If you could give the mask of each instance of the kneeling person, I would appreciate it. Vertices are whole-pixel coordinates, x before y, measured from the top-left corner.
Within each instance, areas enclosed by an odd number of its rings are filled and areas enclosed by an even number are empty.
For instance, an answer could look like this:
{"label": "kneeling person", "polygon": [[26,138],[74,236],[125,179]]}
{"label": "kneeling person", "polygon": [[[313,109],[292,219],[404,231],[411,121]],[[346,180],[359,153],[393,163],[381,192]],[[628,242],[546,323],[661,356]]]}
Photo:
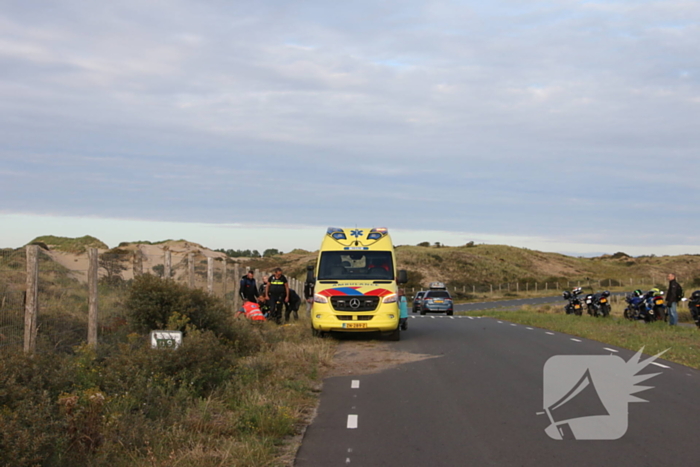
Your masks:
{"label": "kneeling person", "polygon": [[241,308],[237,312],[235,317],[241,316],[239,315],[244,314],[246,318],[250,319],[252,321],[264,321],[265,318],[257,303],[250,301],[245,301]]}
{"label": "kneeling person", "polygon": [[285,322],[289,323],[290,315],[293,311],[295,321],[299,319],[298,313],[301,303],[301,299],[294,289],[289,288],[289,301],[285,303]]}

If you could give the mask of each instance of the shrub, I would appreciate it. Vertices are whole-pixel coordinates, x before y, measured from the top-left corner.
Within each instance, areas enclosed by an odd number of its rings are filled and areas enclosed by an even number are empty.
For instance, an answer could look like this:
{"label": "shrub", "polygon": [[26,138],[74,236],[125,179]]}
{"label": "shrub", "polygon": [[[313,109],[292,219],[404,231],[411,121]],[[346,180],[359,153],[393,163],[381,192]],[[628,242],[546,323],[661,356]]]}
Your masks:
{"label": "shrub", "polygon": [[198,329],[209,330],[219,333],[223,332],[229,314],[223,301],[199,289],[190,289],[182,285],[150,275],[143,275],[136,278],[133,283],[126,301],[127,311],[131,325],[139,331],[146,331],[164,329],[169,322],[171,317],[176,313],[185,318],[179,329],[185,332],[185,325],[187,321]]}

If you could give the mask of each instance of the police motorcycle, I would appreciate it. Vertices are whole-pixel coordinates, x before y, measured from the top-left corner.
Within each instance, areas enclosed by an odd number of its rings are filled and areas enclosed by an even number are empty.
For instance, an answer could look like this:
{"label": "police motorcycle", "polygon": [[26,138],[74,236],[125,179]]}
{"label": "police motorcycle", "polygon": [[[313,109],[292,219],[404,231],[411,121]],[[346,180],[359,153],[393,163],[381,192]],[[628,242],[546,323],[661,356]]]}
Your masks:
{"label": "police motorcycle", "polygon": [[668,319],[664,297],[663,298],[664,292],[657,288],[653,288],[645,294],[646,300],[647,308],[651,315],[651,320],[656,321],[665,321]]}
{"label": "police motorcycle", "polygon": [[581,287],[576,287],[570,292],[565,290],[562,295],[564,300],[568,300],[568,304],[564,308],[566,314],[573,314],[581,317],[583,310],[583,305],[579,297],[583,292]]}
{"label": "police motorcycle", "polygon": [[588,294],[585,298],[588,315],[595,317],[605,317],[609,316],[611,309],[609,301],[610,293],[608,290],[594,294]]}
{"label": "police motorcycle", "polygon": [[688,299],[682,299],[688,301],[688,305],[690,312],[697,327],[700,328],[700,290],[695,290]]}
{"label": "police motorcycle", "polygon": [[627,307],[625,309],[623,314],[626,319],[633,320],[642,320],[649,323],[651,315],[648,311],[644,292],[638,289],[627,295],[625,299],[627,303]]}

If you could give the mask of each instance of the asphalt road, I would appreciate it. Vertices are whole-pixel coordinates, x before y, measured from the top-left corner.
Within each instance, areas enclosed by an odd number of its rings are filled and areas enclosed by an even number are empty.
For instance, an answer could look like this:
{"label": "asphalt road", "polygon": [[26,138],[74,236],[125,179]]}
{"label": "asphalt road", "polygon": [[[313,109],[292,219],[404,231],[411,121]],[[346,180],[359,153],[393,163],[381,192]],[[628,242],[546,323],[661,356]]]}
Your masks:
{"label": "asphalt road", "polygon": [[488,318],[435,315],[412,315],[400,342],[390,343],[396,350],[434,355],[431,359],[401,365],[376,374],[335,377],[325,380],[317,416],[306,433],[295,464],[300,467],[321,466],[576,466],[609,465],[635,467],[697,465],[698,444],[700,440],[700,409],[695,401],[700,395],[700,372],[659,359],[640,373],[662,373],[643,384],[654,388],[636,395],[649,403],[629,403],[628,430],[621,439],[599,441],[553,440],[544,432],[550,421],[543,413],[543,368],[548,358],[558,355],[618,355],[628,362],[634,352],[583,339]]}

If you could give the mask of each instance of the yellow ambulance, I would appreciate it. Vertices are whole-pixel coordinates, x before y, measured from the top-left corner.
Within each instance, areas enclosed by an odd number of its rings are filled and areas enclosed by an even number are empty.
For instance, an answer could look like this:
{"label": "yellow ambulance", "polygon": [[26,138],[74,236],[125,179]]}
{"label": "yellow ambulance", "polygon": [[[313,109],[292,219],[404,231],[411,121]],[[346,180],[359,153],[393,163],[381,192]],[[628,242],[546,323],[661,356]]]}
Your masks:
{"label": "yellow ambulance", "polygon": [[315,267],[309,266],[307,280],[315,282],[314,301],[311,312],[312,332],[316,335],[321,335],[326,332],[382,332],[391,340],[400,340],[398,296],[398,285],[407,282],[406,270],[397,271],[393,243],[386,228],[331,228],[327,230],[320,248],[319,255]]}

